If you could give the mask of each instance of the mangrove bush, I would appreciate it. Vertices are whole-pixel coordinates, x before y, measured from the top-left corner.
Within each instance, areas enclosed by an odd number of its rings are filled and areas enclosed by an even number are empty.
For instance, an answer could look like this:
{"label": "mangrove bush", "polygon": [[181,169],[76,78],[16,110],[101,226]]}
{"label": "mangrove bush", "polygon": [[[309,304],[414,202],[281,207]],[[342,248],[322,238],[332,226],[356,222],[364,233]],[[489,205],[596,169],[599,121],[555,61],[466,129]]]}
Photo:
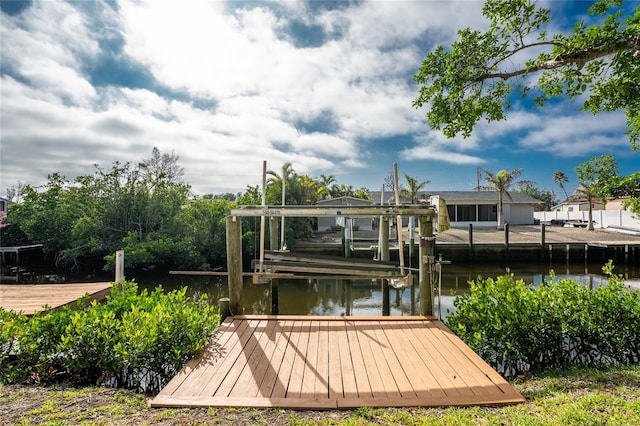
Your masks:
{"label": "mangrove bush", "polygon": [[588,367],[638,363],[640,359],[640,292],[626,287],[622,278],[612,273],[611,262],[602,269],[610,275],[607,284],[593,288],[568,278],[555,279],[554,275],[536,286],[515,279],[511,273],[494,279],[479,278],[470,283],[470,292],[457,297],[454,302],[455,310],[446,320],[448,326],[468,345],[495,369],[506,377],[512,377],[530,371],[540,371],[550,369],[564,369],[575,366]]}
{"label": "mangrove bush", "polygon": [[0,381],[4,383],[46,383],[65,380],[80,385],[94,385],[107,384],[155,393],[169,381],[190,358],[201,352],[220,320],[217,308],[209,303],[204,294],[193,300],[186,295],[186,288],[166,293],[161,286],[150,292],[146,290],[138,292],[137,283],[130,281],[113,287],[105,303],[79,301],[80,308],[67,308],[35,315],[30,319],[18,313],[0,310]]}

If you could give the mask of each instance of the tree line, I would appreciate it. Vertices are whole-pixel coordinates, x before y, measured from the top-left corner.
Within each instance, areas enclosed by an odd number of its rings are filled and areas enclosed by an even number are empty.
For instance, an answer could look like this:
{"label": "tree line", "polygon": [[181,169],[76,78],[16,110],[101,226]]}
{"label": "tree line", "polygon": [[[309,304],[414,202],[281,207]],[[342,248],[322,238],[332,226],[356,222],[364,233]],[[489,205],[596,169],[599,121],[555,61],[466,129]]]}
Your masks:
{"label": "tree line", "polygon": [[[1,228],[3,246],[42,243],[44,252],[52,256],[57,267],[79,271],[97,265],[109,271],[115,267],[115,251],[125,250],[128,267],[145,270],[164,268],[209,270],[226,264],[226,217],[232,208],[242,205],[261,205],[262,193],[260,186],[247,186],[245,193],[194,196],[189,185],[181,181],[184,172],[175,153],[162,153],[154,147],[151,156],[137,163],[114,162],[110,169],[95,165],[94,173],[80,176],[71,181],[58,173],[50,174],[44,187],[20,186],[20,202],[12,204],[7,217],[9,225]],[[286,163],[278,170],[269,170],[265,196],[267,205],[312,205],[321,200],[343,196],[370,199],[370,190],[337,183],[333,175],[322,175],[318,178],[296,173],[291,163]],[[576,172],[580,186],[576,191],[589,201],[627,194],[627,204],[638,214],[640,172],[626,177],[617,176],[617,164],[612,155],[605,155],[576,166]],[[477,190],[493,190],[499,192],[498,215],[498,229],[502,223],[502,206],[505,199],[511,200],[511,192],[520,192],[538,199],[549,209],[552,203],[550,191],[538,189],[532,181],[516,179],[523,173],[522,169],[494,171],[484,170],[486,184]],[[285,222],[284,244],[294,249],[296,241],[313,236],[317,218],[291,218]],[[246,256],[257,255],[259,226],[257,218],[243,218],[243,248]],[[426,193],[423,188],[431,181],[421,181],[404,173],[406,185],[399,184],[400,195],[406,202],[417,203]],[[558,170],[552,179],[563,189],[568,177]],[[395,183],[391,176],[385,179],[385,188],[393,193]]]}
{"label": "tree line", "polygon": [[[145,270],[157,268],[193,268],[209,270],[226,263],[226,217],[231,209],[239,205],[260,205],[262,194],[259,186],[249,186],[244,193],[194,196],[189,185],[181,180],[184,172],[175,153],[162,153],[154,147],[151,156],[137,163],[114,162],[109,169],[96,165],[93,173],[80,176],[71,181],[58,173],[49,174],[47,183],[41,187],[19,185],[19,202],[11,205],[6,218],[8,225],[1,228],[3,246],[43,243],[43,251],[53,257],[56,266],[65,269],[80,270],[98,265],[109,271],[115,267],[115,251],[125,250],[128,267]],[[286,205],[314,204],[319,200],[338,196],[369,197],[367,189],[338,184],[333,176],[322,175],[318,178],[297,174],[289,162],[278,171],[270,171],[266,193],[267,204],[280,205],[284,188]],[[313,218],[296,218],[286,222],[287,244],[292,247],[297,239],[311,236],[314,227]],[[257,228],[255,220],[243,219],[245,254],[252,255],[256,249]]]}

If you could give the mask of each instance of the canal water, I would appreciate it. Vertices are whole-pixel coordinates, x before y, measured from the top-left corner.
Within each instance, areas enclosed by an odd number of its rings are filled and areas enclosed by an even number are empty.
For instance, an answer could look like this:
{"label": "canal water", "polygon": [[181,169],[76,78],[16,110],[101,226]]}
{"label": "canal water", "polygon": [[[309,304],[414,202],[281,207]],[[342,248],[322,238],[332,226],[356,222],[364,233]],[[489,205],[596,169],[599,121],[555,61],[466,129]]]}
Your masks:
{"label": "canal water", "polygon": [[[417,278],[414,288],[395,289],[390,287],[387,307],[385,301],[381,280],[364,279],[356,280],[328,279],[314,279],[278,280],[278,308],[280,314],[319,315],[323,316],[344,315],[364,316],[369,315],[384,315],[401,316],[414,315],[420,312]],[[508,270],[502,267],[487,265],[443,265],[441,284],[442,296],[440,300],[435,292],[434,314],[446,318],[448,310],[452,310],[455,297],[469,291],[469,281],[479,277],[497,277],[511,271],[516,279],[522,279],[527,283],[538,284],[548,277],[551,269],[557,277],[569,277],[595,287],[607,282],[607,278],[601,271],[602,265],[576,265],[572,264],[544,265],[512,265]],[[152,289],[159,285],[168,290],[186,287],[189,294],[195,296],[206,294],[211,302],[216,304],[221,297],[228,297],[228,288],[225,276],[205,276],[177,275],[147,276],[127,276],[134,279],[138,282],[140,288]],[[270,314],[272,307],[271,288],[269,284],[253,284],[248,276],[244,283],[244,314]],[[636,288],[640,287],[640,267],[635,266],[616,267],[615,272],[622,275],[630,286]],[[443,305],[438,310],[438,299]]]}
{"label": "canal water", "polygon": [[[381,280],[369,279],[350,280],[318,278],[314,279],[278,280],[278,314],[317,315],[324,316],[351,315],[357,316],[376,315],[406,316],[420,313],[420,296],[416,275],[413,287],[398,289],[391,288],[386,299]],[[456,296],[469,291],[469,281],[478,277],[493,278],[511,271],[516,279],[522,279],[527,283],[538,284],[548,277],[551,270],[559,277],[569,277],[594,287],[606,282],[607,278],[602,272],[602,264],[563,263],[553,264],[513,264],[508,268],[490,264],[472,265],[442,264],[441,298],[434,292],[434,314],[446,318],[448,311],[453,309],[453,302]],[[192,296],[206,294],[213,305],[220,299],[229,295],[226,276],[206,276],[155,274],[127,272],[126,279],[135,279],[141,289],[145,288],[151,290],[160,285],[167,290],[179,289],[186,286],[188,294]],[[272,303],[271,288],[269,284],[253,284],[248,276],[244,283],[244,314],[272,314]],[[106,281],[114,279],[112,274],[101,274],[91,276],[61,276],[54,272],[47,274],[35,272],[19,282],[24,283],[37,283]],[[621,275],[632,288],[640,288],[640,265],[617,265],[614,272]],[[438,287],[438,278],[433,284]]]}

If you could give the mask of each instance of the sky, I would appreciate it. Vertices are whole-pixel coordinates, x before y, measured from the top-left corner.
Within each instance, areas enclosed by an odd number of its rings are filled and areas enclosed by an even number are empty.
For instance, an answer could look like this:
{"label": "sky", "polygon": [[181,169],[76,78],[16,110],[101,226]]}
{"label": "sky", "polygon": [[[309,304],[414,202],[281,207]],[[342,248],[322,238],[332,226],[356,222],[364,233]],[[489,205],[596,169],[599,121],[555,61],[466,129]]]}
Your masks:
{"label": "sky", "polygon": [[[482,2],[474,0],[302,1],[121,0],[115,1],[1,1],[0,33],[0,196],[19,182],[36,186],[45,184],[49,174],[57,172],[69,179],[95,172],[95,164],[108,169],[115,161],[136,163],[150,156],[154,146],[164,153],[176,153],[185,172],[183,178],[197,195],[239,192],[262,182],[262,162],[275,171],[288,161],[297,173],[313,176],[333,175],[338,183],[378,191],[397,163],[400,172],[429,183],[424,190],[472,190],[477,184],[477,170],[525,169],[521,179],[532,180],[538,188],[559,193],[551,178],[557,169],[568,176],[568,192],[578,185],[574,167],[597,155],[614,154],[622,176],[640,170],[640,152],[631,151],[623,112],[594,115],[579,111],[580,101],[559,100],[539,109],[517,103],[505,121],[479,124],[470,138],[448,139],[428,126],[424,109],[411,107],[419,89],[412,79],[426,54],[439,45],[450,45],[460,27],[486,28],[488,24],[481,14]],[[552,9],[553,31],[568,31],[576,20],[582,19],[591,1],[553,1],[545,4]]]}

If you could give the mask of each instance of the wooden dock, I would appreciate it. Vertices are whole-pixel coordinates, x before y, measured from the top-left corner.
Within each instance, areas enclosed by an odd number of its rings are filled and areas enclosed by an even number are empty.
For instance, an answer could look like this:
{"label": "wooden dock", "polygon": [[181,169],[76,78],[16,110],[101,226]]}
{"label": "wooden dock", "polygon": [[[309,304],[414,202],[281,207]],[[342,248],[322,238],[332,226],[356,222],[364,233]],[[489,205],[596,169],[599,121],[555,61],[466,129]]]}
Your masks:
{"label": "wooden dock", "polygon": [[7,311],[21,312],[26,315],[31,316],[36,312],[54,309],[60,309],[65,306],[74,306],[79,298],[87,294],[89,295],[89,300],[102,300],[111,292],[111,282],[100,282],[98,283],[58,284],[0,284],[0,307]]}
{"label": "wooden dock", "polygon": [[510,404],[524,402],[524,398],[442,323],[432,317],[326,317],[294,316],[236,316],[227,318],[204,353],[190,361],[151,402],[151,407],[277,407],[299,409],[344,409],[362,407],[445,406]]}

